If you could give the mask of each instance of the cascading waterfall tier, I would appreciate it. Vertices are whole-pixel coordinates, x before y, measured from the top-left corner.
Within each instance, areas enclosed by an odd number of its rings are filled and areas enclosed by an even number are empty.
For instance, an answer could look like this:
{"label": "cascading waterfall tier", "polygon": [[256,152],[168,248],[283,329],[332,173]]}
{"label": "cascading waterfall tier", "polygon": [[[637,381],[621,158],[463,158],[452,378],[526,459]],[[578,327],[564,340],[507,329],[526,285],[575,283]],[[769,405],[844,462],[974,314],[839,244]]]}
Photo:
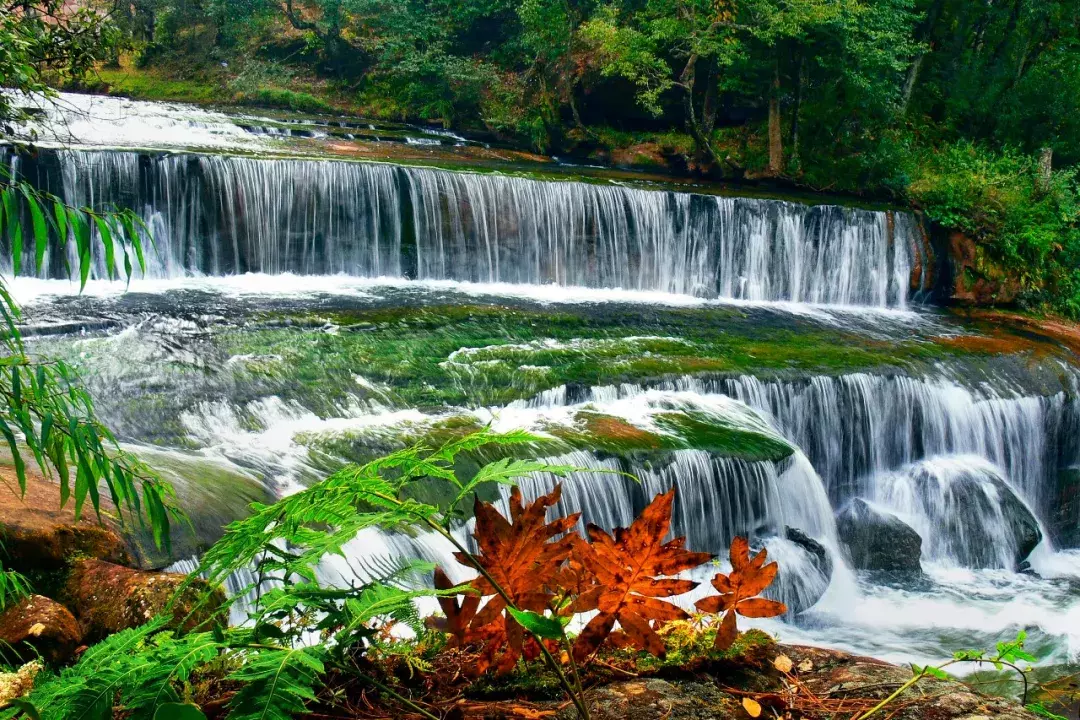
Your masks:
{"label": "cascading waterfall tier", "polygon": [[[988,383],[970,387],[943,376],[923,378],[894,374],[857,373],[839,376],[818,376],[791,381],[765,380],[748,376],[711,380],[692,378],[657,383],[653,389],[732,397],[769,417],[777,431],[799,448],[821,479],[833,507],[839,507],[852,497],[880,498],[884,487],[895,487],[902,478],[927,504],[921,514],[928,517],[946,502],[928,498],[945,494],[946,481],[916,483],[909,479],[920,475],[906,468],[928,458],[945,458],[930,468],[951,467],[950,477],[964,475],[957,467],[967,467],[970,474],[999,476],[1040,518],[1054,517],[1054,479],[1061,470],[1080,464],[1080,409],[1075,402],[1075,375],[1064,371],[1059,391],[1032,395],[1002,383],[996,388]],[[562,388],[530,401],[539,406],[587,400],[606,401],[637,396],[648,391],[638,385],[592,388],[586,398],[570,398]],[[955,552],[953,557],[973,557],[971,553]],[[1012,551],[1000,547],[1003,557]]]}
{"label": "cascading waterfall tier", "polygon": [[[582,182],[549,182],[511,176],[348,162],[62,149],[33,160],[7,152],[7,165],[74,204],[129,207],[137,210],[156,236],[147,274],[158,277],[248,273],[344,274],[495,283],[553,284],[654,291],[746,300],[899,307],[928,287],[928,249],[920,227],[911,214],[640,189]],[[46,275],[64,276],[63,258],[53,258]],[[104,258],[97,258],[97,275],[105,275]]]}

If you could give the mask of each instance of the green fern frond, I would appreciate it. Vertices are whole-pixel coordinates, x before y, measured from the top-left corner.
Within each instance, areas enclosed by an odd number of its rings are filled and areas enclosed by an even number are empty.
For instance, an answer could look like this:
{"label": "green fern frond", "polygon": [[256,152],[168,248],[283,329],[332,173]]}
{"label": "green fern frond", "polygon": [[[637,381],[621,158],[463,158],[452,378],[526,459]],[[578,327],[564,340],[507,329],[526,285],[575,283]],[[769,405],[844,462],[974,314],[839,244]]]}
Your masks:
{"label": "green fern frond", "polygon": [[147,666],[121,693],[121,705],[133,717],[152,717],[163,704],[181,700],[175,686],[187,682],[198,667],[206,664],[218,657],[227,649],[225,644],[211,633],[196,633],[180,637],[170,633],[161,633],[151,640],[146,650]]}
{"label": "green fern frond", "polygon": [[[342,548],[362,530],[369,528],[396,529],[426,522],[447,523],[453,507],[438,507],[409,497],[405,491],[411,483],[420,479],[438,479],[452,485],[466,495],[486,483],[507,483],[528,473],[545,471],[563,474],[573,469],[523,461],[501,461],[483,469],[466,484],[459,482],[452,471],[458,454],[487,446],[531,442],[535,436],[522,432],[502,434],[484,430],[452,442],[434,451],[419,446],[400,451],[363,465],[346,467],[316,485],[270,506],[254,506],[252,515],[229,526],[225,536],[204,555],[199,572],[213,584],[221,584],[230,573],[262,563],[262,569],[298,574],[309,579],[314,578],[313,569],[326,554],[342,554]],[[268,547],[278,540],[298,550],[292,557],[285,559],[266,554]]]}
{"label": "green fern frond", "polygon": [[315,691],[325,670],[322,658],[324,650],[320,647],[308,648],[276,648],[256,650],[245,656],[241,667],[228,676],[230,680],[241,683],[242,687],[230,702],[228,720],[290,720],[305,713],[308,703],[315,699]]}
{"label": "green fern frond", "polygon": [[79,662],[36,688],[28,698],[39,710],[43,720],[111,720],[114,706],[121,691],[151,669],[153,662],[144,650],[149,639],[164,628],[168,618],[157,618],[146,625],[114,634],[84,653]]}

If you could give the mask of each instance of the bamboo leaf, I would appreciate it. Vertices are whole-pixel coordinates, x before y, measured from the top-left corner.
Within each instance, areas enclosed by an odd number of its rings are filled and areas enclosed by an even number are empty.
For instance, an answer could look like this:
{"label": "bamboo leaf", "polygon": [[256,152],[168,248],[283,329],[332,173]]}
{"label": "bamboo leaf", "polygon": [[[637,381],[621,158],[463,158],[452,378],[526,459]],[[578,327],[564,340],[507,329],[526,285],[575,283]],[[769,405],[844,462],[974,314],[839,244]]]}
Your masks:
{"label": "bamboo leaf", "polygon": [[[23,189],[26,200],[30,210],[35,243],[35,258],[43,257],[48,244],[48,227],[42,210],[33,190],[28,186],[24,184]],[[35,271],[40,269],[41,261],[37,261]],[[16,264],[21,263],[16,254]]]}
{"label": "bamboo leaf", "polygon": [[6,421],[0,416],[0,431],[7,442],[12,455],[17,477],[21,492],[25,495],[27,483],[25,464],[18,446],[17,439]]}
{"label": "bamboo leaf", "polygon": [[114,278],[116,272],[115,253],[113,234],[106,219],[99,215],[95,215],[94,218],[105,253],[106,272],[109,279]]}

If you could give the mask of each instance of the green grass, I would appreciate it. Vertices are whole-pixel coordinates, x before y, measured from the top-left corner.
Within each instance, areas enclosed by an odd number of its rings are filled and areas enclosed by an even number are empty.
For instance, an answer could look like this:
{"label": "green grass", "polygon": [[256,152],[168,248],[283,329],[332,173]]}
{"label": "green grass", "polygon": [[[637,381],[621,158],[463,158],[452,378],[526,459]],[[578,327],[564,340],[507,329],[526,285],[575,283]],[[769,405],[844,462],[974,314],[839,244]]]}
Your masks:
{"label": "green grass", "polygon": [[216,104],[249,106],[312,113],[332,113],[337,108],[326,99],[307,92],[275,87],[262,87],[240,90],[230,87],[225,78],[211,77],[200,79],[184,79],[172,77],[157,71],[129,68],[117,69],[103,68],[98,70],[95,77],[82,85],[81,89],[93,92],[104,92],[110,95],[127,97],[144,100],[183,102],[197,104]]}
{"label": "green grass", "polygon": [[199,104],[221,103],[230,101],[230,94],[225,88],[214,82],[196,80],[174,79],[143,71],[104,68],[97,71],[97,81],[89,83],[86,89],[93,91],[106,91],[111,95],[130,97],[136,99],[184,102]]}

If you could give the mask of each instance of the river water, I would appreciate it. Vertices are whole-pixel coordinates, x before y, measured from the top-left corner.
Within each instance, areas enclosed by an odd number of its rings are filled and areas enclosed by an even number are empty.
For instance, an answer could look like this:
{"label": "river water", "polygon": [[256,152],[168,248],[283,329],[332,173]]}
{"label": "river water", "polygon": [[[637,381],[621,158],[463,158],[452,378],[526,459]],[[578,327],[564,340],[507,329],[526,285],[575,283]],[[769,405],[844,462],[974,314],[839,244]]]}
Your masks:
{"label": "river water", "polygon": [[[736,533],[768,547],[783,569],[776,591],[797,612],[758,624],[784,639],[833,646],[899,661],[937,660],[960,648],[990,646],[1024,628],[1050,662],[1080,660],[1080,533],[1066,505],[1080,466],[1077,372],[1068,353],[1020,342],[988,352],[961,350],[963,340],[987,331],[924,304],[932,287],[933,253],[917,219],[907,213],[732,196],[590,179],[550,181],[518,173],[457,171],[292,156],[256,121],[191,108],[67,97],[64,146],[29,156],[0,149],[10,169],[78,204],[131,206],[155,232],[146,273],[127,285],[95,279],[79,294],[59,250],[38,276],[13,280],[34,352],[65,357],[81,369],[105,419],[130,446],[173,478],[201,532],[209,536],[248,503],[293,492],[340,466],[457,427],[521,428],[578,439],[553,458],[593,470],[567,479],[561,508],[609,528],[626,525],[655,493],[678,487],[674,529],[694,548],[721,553]],[[898,576],[855,568],[835,519],[855,498],[907,524],[922,538],[921,574]],[[364,534],[349,546],[350,560],[418,553],[452,567],[446,548],[429,539]],[[617,446],[590,423],[595,417],[672,441],[662,454]],[[522,483],[527,497],[550,491],[555,479],[540,475]],[[343,578],[349,567],[328,560],[325,579]],[[102,256],[94,277],[107,274]]]}

